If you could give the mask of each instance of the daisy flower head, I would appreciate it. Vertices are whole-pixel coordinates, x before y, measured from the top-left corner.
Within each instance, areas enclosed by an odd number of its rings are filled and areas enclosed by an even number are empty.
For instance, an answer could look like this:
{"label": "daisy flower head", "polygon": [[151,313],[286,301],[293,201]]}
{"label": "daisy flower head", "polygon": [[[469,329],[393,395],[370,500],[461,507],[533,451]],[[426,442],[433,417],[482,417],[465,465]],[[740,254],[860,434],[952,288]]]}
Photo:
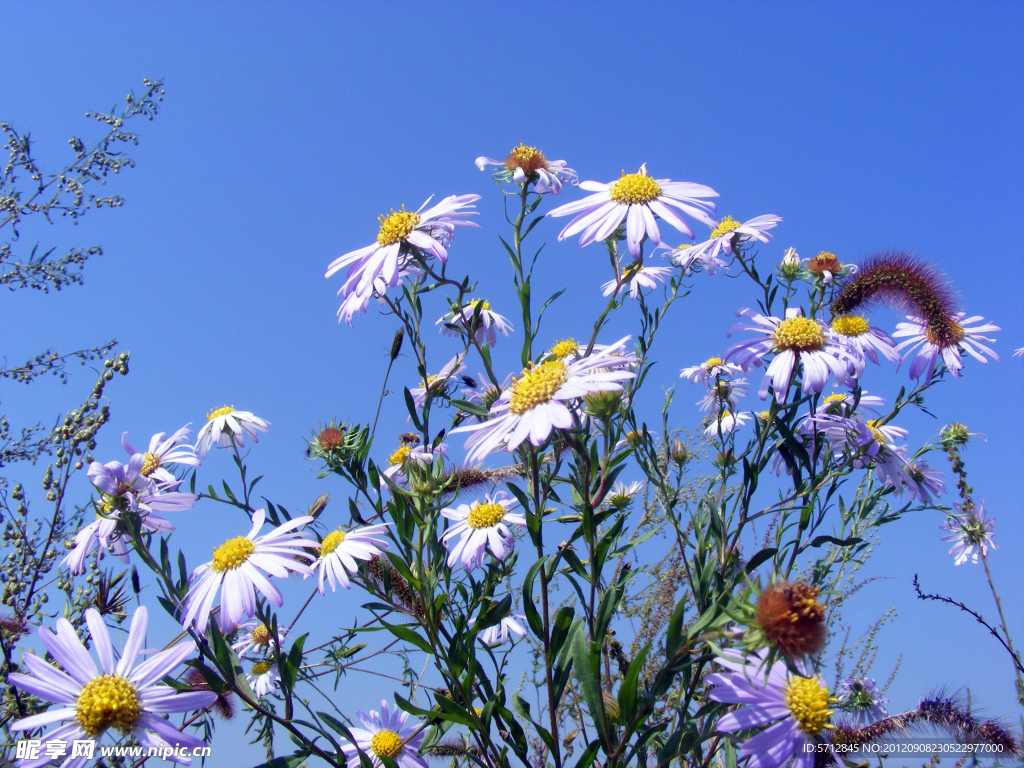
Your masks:
{"label": "daisy flower head", "polygon": [[922,504],[930,504],[934,498],[944,495],[946,491],[943,474],[933,469],[924,461],[910,462],[905,470],[908,479],[907,488],[911,496]]}
{"label": "daisy flower head", "polygon": [[783,220],[776,215],[763,215],[742,223],[735,220],[730,216],[725,216],[719,223],[711,222],[712,231],[708,240],[683,250],[678,249],[672,258],[674,263],[683,268],[688,276],[695,263],[700,263],[709,274],[714,274],[715,267],[727,265],[718,257],[723,253],[731,255],[744,244],[754,241],[768,243],[773,237],[767,232]]}
{"label": "daisy flower head", "polygon": [[617,481],[613,486],[610,492],[605,498],[605,504],[609,507],[623,511],[631,506],[636,496],[642,492],[644,487],[642,482],[634,481],[628,485],[621,481]]}
{"label": "daisy flower head", "polygon": [[907,350],[903,358],[904,362],[916,351],[908,373],[911,378],[919,379],[924,375],[928,380],[932,375],[940,356],[945,367],[956,378],[960,377],[963,364],[961,352],[966,352],[982,364],[987,364],[986,356],[999,362],[999,356],[981,341],[991,343],[995,340],[983,334],[1002,330],[999,326],[983,322],[983,318],[978,315],[964,319],[964,313],[959,312],[947,318],[948,326],[941,328],[930,327],[926,321],[920,317],[908,316],[906,323],[899,323],[893,338],[906,338],[896,347],[900,351]]}
{"label": "daisy flower head", "polygon": [[[202,710],[216,703],[217,695],[211,691],[180,692],[158,683],[195,652],[195,644],[189,639],[162,651],[145,651],[148,616],[145,606],[139,606],[133,615],[128,636],[120,658],[116,658],[109,632],[99,612],[92,608],[86,610],[86,621],[99,662],[98,666],[83,645],[72,625],[65,618],[57,619],[55,632],[41,626],[38,637],[56,664],[51,664],[31,653],[24,654],[22,661],[28,673],[10,673],[9,682],[21,690],[57,705],[43,712],[18,720],[10,726],[12,731],[28,731],[59,723],[63,724],[43,735],[45,740],[98,740],[109,728],[134,737],[142,747],[204,747],[205,742],[178,730],[174,724],[164,719],[165,714]],[[83,768],[90,760],[84,757],[66,759],[62,764],[66,768]],[[50,759],[23,760],[19,765],[32,768],[50,763]],[[188,758],[176,756],[169,759],[191,765]],[[137,666],[140,657],[146,660]]]}
{"label": "daisy flower head", "polygon": [[725,410],[709,417],[709,423],[704,431],[704,435],[708,437],[720,437],[724,439],[731,435],[738,426],[743,426],[750,420],[750,416],[745,413],[735,413]]}
{"label": "daisy flower head", "polygon": [[977,564],[979,555],[983,558],[987,558],[989,548],[998,549],[993,538],[995,518],[986,516],[983,500],[976,508],[965,512],[961,503],[953,503],[960,513],[952,515],[940,527],[943,531],[948,531],[949,535],[943,536],[942,541],[955,542],[948,552],[954,559],[954,565],[959,566],[970,560],[972,564]]}
{"label": "daisy flower head", "polygon": [[697,404],[701,412],[719,412],[725,410],[735,410],[738,406],[739,398],[745,396],[748,390],[746,379],[742,378],[731,379],[720,378],[709,384],[708,391]]}
{"label": "daisy flower head", "polygon": [[737,654],[728,654],[715,660],[729,672],[708,674],[706,682],[711,685],[710,698],[723,703],[748,705],[724,715],[718,720],[717,729],[721,732],[731,733],[774,723],[746,741],[740,748],[740,754],[749,757],[748,768],[778,768],[792,759],[792,768],[813,768],[815,761],[814,751],[805,751],[805,746],[813,745],[823,730],[835,728],[828,723],[833,712],[829,707],[835,702],[819,677],[805,677],[790,673],[783,661],[778,661],[765,670],[763,653],[745,660]]}
{"label": "daisy flower head", "polygon": [[730,266],[729,262],[724,260],[718,255],[707,254],[702,258],[691,257],[688,252],[696,247],[691,243],[684,243],[675,247],[662,243],[655,250],[664,250],[663,258],[668,258],[671,263],[682,268],[685,276],[689,277],[696,271],[705,271],[710,275],[714,275],[718,269],[726,269]]}
{"label": "daisy flower head", "polygon": [[888,716],[887,710],[882,705],[889,702],[887,698],[882,697],[875,680],[870,678],[847,678],[841,681],[837,697],[839,701],[837,706],[849,719],[851,725],[857,728],[863,728]]}
{"label": "daisy flower head", "polygon": [[820,279],[826,284],[831,284],[836,277],[843,277],[857,272],[857,267],[852,264],[843,264],[835,254],[827,251],[820,251],[818,255],[808,260],[807,269],[815,279]]}
{"label": "daisy flower head", "polygon": [[278,664],[266,660],[257,662],[252,666],[250,672],[246,674],[246,679],[257,697],[263,698],[275,692],[281,680]]}
{"label": "daisy flower head", "polygon": [[387,757],[395,761],[399,768],[428,768],[426,760],[418,755],[418,750],[424,737],[422,732],[417,733],[418,723],[407,723],[408,713],[389,708],[387,700],[382,700],[380,713],[372,710],[367,714],[357,710],[356,714],[362,728],[351,727],[350,732],[356,743],[346,743],[341,746],[349,764],[356,765],[359,761],[359,751],[369,757],[374,766],[379,767],[382,763],[380,757]]}
{"label": "daisy flower head", "polygon": [[249,620],[239,625],[236,629],[239,638],[231,645],[240,660],[250,655],[262,655],[274,653],[280,646],[281,642],[290,630],[279,626],[277,638],[273,638],[271,629],[261,621],[255,620]]}
{"label": "daisy flower head", "polygon": [[249,412],[236,410],[233,406],[225,406],[210,410],[207,416],[207,423],[203,425],[197,437],[196,445],[200,458],[204,458],[211,447],[216,444],[223,448],[234,446],[238,448],[244,447],[244,436],[258,443],[258,432],[269,433],[270,423]]}
{"label": "daisy flower head", "polygon": [[743,372],[740,366],[726,362],[722,357],[714,356],[699,365],[685,368],[680,371],[680,377],[686,379],[694,384],[701,384],[717,378],[730,378]]}
{"label": "daisy flower head", "polygon": [[775,354],[757,391],[761,399],[766,399],[770,383],[779,404],[784,403],[798,362],[802,369],[801,391],[803,395],[822,391],[831,373],[838,383],[847,381],[847,372],[852,354],[842,339],[815,319],[803,317],[800,308],[787,309],[785,319],[762,315],[744,307],[736,314],[746,320],[733,325],[728,335],[740,330],[751,331],[761,334],[762,338],[738,342],[725,351],[725,358],[735,360],[745,372],[751,367],[759,367],[764,356]]}
{"label": "daisy flower head", "polygon": [[414,433],[406,433],[401,436],[399,447],[388,458],[388,468],[382,472],[381,488],[386,485],[385,478],[396,484],[404,484],[408,482],[408,478],[406,470],[411,465],[420,468],[431,467],[436,457],[446,458],[448,446],[444,443],[433,446],[420,445],[420,437]]}
{"label": "daisy flower head", "polygon": [[486,166],[497,166],[501,169],[494,174],[494,179],[500,183],[508,183],[510,179],[514,184],[523,185],[534,181],[534,191],[538,194],[548,193],[557,195],[561,192],[563,181],[569,181],[575,185],[578,181],[578,175],[573,169],[569,168],[564,160],[549,161],[543,153],[535,147],[529,147],[521,143],[513,149],[503,161],[480,156],[476,159],[475,166],[482,172]]}
{"label": "daisy flower head", "polygon": [[[363,307],[374,292],[381,294],[388,287],[395,287],[400,283],[403,269],[412,261],[434,257],[446,264],[448,256],[447,250],[456,226],[479,226],[462,219],[476,214],[474,205],[480,195],[451,195],[428,209],[431,197],[415,212],[408,212],[404,208],[379,217],[379,231],[375,242],[370,245],[342,255],[330,263],[325,274],[326,279],[347,266],[346,280],[339,292],[347,298],[356,296]],[[350,323],[352,312],[343,305],[345,312],[339,311],[339,321],[345,313]]]}
{"label": "daisy flower head", "polygon": [[863,316],[849,315],[841,315],[834,318],[831,323],[831,330],[846,341],[847,346],[856,358],[859,358],[860,364],[851,366],[851,374],[857,377],[865,367],[863,360],[869,360],[876,364],[880,364],[878,353],[891,362],[897,363],[901,362],[901,356],[897,350],[895,342],[882,330],[871,325]]}
{"label": "daisy flower head", "polygon": [[498,624],[483,629],[478,636],[481,642],[488,646],[498,644],[503,645],[508,643],[512,635],[524,638],[526,631],[519,621],[525,621],[525,614],[517,612],[506,615]]}
{"label": "daisy flower head", "polygon": [[473,299],[459,309],[454,309],[436,321],[435,325],[442,325],[440,332],[445,335],[454,336],[460,335],[459,327],[471,333],[477,344],[487,343],[493,346],[496,342],[496,337],[498,332],[507,337],[510,332],[515,331],[512,323],[506,318],[492,311],[490,303],[485,299]]}
{"label": "daisy flower head", "polygon": [[581,200],[558,207],[546,215],[554,217],[576,215],[558,236],[559,242],[580,232],[580,247],[604,240],[611,236],[624,220],[628,250],[634,258],[641,258],[643,240],[647,238],[656,245],[661,244],[661,234],[655,217],[659,217],[690,238],[694,237],[693,231],[677,211],[682,212],[712,227],[716,225],[707,212],[716,212],[715,205],[701,198],[718,197],[717,192],[707,186],[686,182],[674,182],[668,179],[652,179],[643,164],[637,173],[625,174],[615,182],[603,183],[584,181],[579,184],[580,188],[595,193]]}
{"label": "daisy flower head", "polygon": [[286,579],[291,571],[312,577],[313,571],[303,560],[313,561],[316,557],[303,550],[318,547],[320,543],[295,530],[313,521],[310,516],[295,518],[261,536],[257,535],[265,523],[266,511],[260,508],[253,515],[251,529],[247,535],[230,539],[214,550],[212,560],[196,568],[190,576],[189,589],[184,605],[183,627],[194,625],[197,632],[205,632],[218,591],[221,595],[221,609],[217,617],[219,627],[224,632],[232,631],[242,620],[253,618],[256,608],[255,589],[277,607],[283,606],[283,596],[267,576]]}
{"label": "daisy flower head", "polygon": [[912,494],[916,496],[918,485],[911,477],[906,448],[895,441],[905,439],[908,433],[906,429],[890,424],[882,424],[879,419],[869,420],[858,414],[849,417],[826,413],[817,415],[810,421],[818,431],[823,433],[834,452],[852,457],[854,467],[858,469],[872,468],[881,482],[894,488],[897,493],[902,493],[905,487],[910,487]]}
{"label": "daisy flower head", "polygon": [[[187,445],[188,436],[192,434],[187,425],[169,436],[162,432],[152,436],[147,452],[143,452],[144,461],[141,475],[152,479],[167,490],[175,490],[179,481],[171,472],[164,468],[168,465],[175,464],[197,467],[201,464],[193,446]],[[130,457],[140,453],[127,439],[129,432],[124,432],[121,439],[122,445]]]}
{"label": "daisy flower head", "polygon": [[611,280],[602,285],[602,295],[606,297],[614,294],[619,297],[628,287],[631,299],[636,300],[641,288],[654,289],[659,284],[663,284],[673,271],[666,267],[645,267],[641,262],[637,261],[622,271],[620,278]]}
{"label": "daisy flower head", "polygon": [[[510,513],[509,509],[517,503],[502,491],[492,496],[488,493],[483,500],[477,500],[470,504],[461,504],[454,508],[443,508],[440,514],[453,523],[442,536],[442,542],[450,551],[447,560],[448,568],[460,561],[466,570],[482,567],[487,550],[499,560],[503,560],[514,546],[514,537],[508,524],[526,526],[525,517],[521,514]],[[452,542],[458,536],[458,542]]]}
{"label": "daisy flower head", "polygon": [[535,446],[540,446],[547,440],[553,429],[567,429],[573,426],[576,401],[594,392],[621,391],[623,381],[636,377],[629,369],[636,361],[634,355],[621,352],[628,336],[618,342],[598,350],[596,346],[588,357],[554,359],[529,367],[506,388],[491,407],[488,421],[459,427],[448,433],[473,432],[466,442],[467,463],[475,463],[503,447],[511,452],[528,439]]}
{"label": "daisy flower head", "polygon": [[93,503],[97,511],[97,517],[75,534],[73,550],[62,561],[74,575],[85,571],[85,564],[96,543],[109,550],[123,562],[129,563],[127,543],[131,541],[131,528],[127,516],[133,516],[133,524],[143,533],[167,533],[175,528],[170,522],[152,513],[185,511],[193,508],[197,497],[192,494],[173,491],[160,493],[153,482],[141,474],[146,460],[143,454],[135,453],[126,466],[114,461],[103,464],[94,461],[86,473],[94,486],[101,491],[101,498]]}
{"label": "daisy flower head", "polygon": [[378,537],[385,533],[390,523],[385,523],[346,531],[339,527],[325,536],[319,547],[315,567],[318,572],[318,589],[323,596],[325,576],[333,592],[339,582],[344,589],[349,589],[351,585],[348,574],[358,572],[358,560],[369,561],[373,556],[381,554],[381,547],[387,548],[388,542]]}
{"label": "daisy flower head", "polygon": [[458,354],[443,367],[438,374],[428,374],[425,380],[421,381],[419,386],[410,389],[410,393],[413,397],[416,409],[421,409],[425,405],[428,393],[436,397],[444,395],[448,382],[454,377],[466,370],[464,362],[465,352]]}

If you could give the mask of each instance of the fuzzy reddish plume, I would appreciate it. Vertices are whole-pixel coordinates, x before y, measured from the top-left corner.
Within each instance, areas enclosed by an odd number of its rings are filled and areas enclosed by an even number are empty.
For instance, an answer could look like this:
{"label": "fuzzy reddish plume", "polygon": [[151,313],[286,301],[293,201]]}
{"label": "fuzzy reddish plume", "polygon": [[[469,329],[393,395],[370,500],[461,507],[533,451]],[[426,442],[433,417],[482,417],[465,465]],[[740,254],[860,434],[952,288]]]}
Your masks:
{"label": "fuzzy reddish plume", "polygon": [[761,593],[757,606],[757,621],[768,640],[788,658],[795,658],[808,654],[820,652],[824,647],[827,633],[825,623],[824,608],[818,601],[819,590],[803,582],[792,583],[781,581],[772,584]]}
{"label": "fuzzy reddish plume", "polygon": [[957,344],[962,337],[962,330],[956,322],[957,298],[949,283],[942,274],[931,265],[915,257],[911,252],[893,250],[877,253],[862,264],[858,272],[845,281],[832,303],[830,310],[834,316],[849,315],[866,304],[883,304],[898,311],[918,316],[927,324],[929,339],[942,348]]}

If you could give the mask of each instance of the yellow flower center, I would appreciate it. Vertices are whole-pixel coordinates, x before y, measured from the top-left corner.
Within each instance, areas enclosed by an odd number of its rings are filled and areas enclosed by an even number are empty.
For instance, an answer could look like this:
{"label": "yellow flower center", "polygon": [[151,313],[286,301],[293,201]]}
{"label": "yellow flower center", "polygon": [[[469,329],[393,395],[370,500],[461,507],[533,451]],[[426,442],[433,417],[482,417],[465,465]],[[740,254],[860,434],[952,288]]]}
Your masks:
{"label": "yellow flower center", "polygon": [[630,431],[625,434],[625,439],[628,444],[633,447],[637,447],[640,443],[642,438],[641,434],[635,431]]}
{"label": "yellow flower center", "polygon": [[504,518],[506,511],[502,505],[497,503],[484,503],[472,508],[469,513],[467,520],[467,524],[470,528],[477,529],[493,527]]}
{"label": "yellow flower center", "polygon": [[627,174],[623,171],[622,176],[609,190],[609,195],[612,201],[621,204],[645,204],[657,198],[661,193],[661,187],[645,173]]}
{"label": "yellow flower center", "polygon": [[391,730],[384,729],[376,732],[371,739],[370,748],[373,753],[378,756],[386,756],[393,759],[397,757],[402,751],[403,747],[403,740],[397,733]]}
{"label": "yellow flower center", "polygon": [[401,211],[397,212],[392,210],[390,215],[377,217],[380,223],[380,229],[377,240],[379,246],[384,247],[404,241],[420,222],[420,216],[414,212],[406,212],[403,205]]}
{"label": "yellow flower center", "polygon": [[880,420],[872,420],[867,422],[867,426],[875,440],[880,445],[885,445],[887,441],[880,429]]}
{"label": "yellow flower center", "polygon": [[826,409],[834,405],[844,402],[846,399],[846,395],[838,393],[835,393],[825,398],[823,404]]}
{"label": "yellow flower center", "polygon": [[504,167],[510,171],[520,168],[528,175],[540,169],[546,169],[548,165],[545,155],[535,147],[526,146],[521,143],[518,146],[513,148],[504,162]]}
{"label": "yellow flower center", "polygon": [[822,328],[813,320],[803,317],[791,317],[780,322],[773,333],[773,340],[778,351],[787,351],[804,352],[821,350],[825,345],[825,337]]}
{"label": "yellow flower center", "polygon": [[730,233],[740,227],[741,223],[735,220],[730,216],[727,215],[721,220],[716,228],[712,232],[709,239],[714,239]]}
{"label": "yellow flower center", "polygon": [[255,551],[255,546],[251,540],[245,537],[237,537],[229,540],[214,550],[211,568],[217,572],[223,572],[239,568]]}
{"label": "yellow flower center", "polygon": [[716,367],[724,365],[724,361],[721,357],[712,357],[705,361],[702,366],[708,373]]}
{"label": "yellow flower center", "polygon": [[156,454],[147,452],[143,454],[144,456],[144,462],[141,471],[141,475],[148,477],[157,469],[161,467],[161,458]]}
{"label": "yellow flower center", "polygon": [[622,271],[622,280],[623,282],[631,280],[640,272],[642,272],[644,268],[641,263],[634,263]]}
{"label": "yellow flower center", "polygon": [[771,416],[770,411],[766,410],[760,412],[757,414],[760,419],[766,422],[770,420]]}
{"label": "yellow flower center", "polygon": [[218,417],[227,415],[234,412],[236,410],[231,406],[224,405],[223,407],[211,410],[208,414],[208,421],[212,421]]}
{"label": "yellow flower center", "polygon": [[252,643],[259,646],[266,645],[270,639],[270,632],[266,625],[262,624],[258,626],[251,632],[250,637]]}
{"label": "yellow flower center", "polygon": [[412,447],[408,445],[401,445],[388,459],[390,466],[399,466],[404,463],[408,455],[412,451]]}
{"label": "yellow flower center", "polygon": [[557,391],[568,380],[568,372],[566,367],[562,362],[555,360],[530,369],[523,372],[522,378],[514,380],[509,409],[515,415],[521,415],[542,404],[549,402]]}
{"label": "yellow flower center", "polygon": [[85,685],[78,697],[76,705],[75,719],[89,737],[95,738],[104,732],[108,727],[115,727],[123,733],[130,732],[142,713],[142,708],[136,689],[123,676],[103,674],[94,678]]}
{"label": "yellow flower center", "polygon": [[785,702],[790,712],[802,730],[810,735],[818,735],[824,729],[832,729],[835,727],[828,724],[828,719],[834,713],[828,708],[830,701],[827,688],[818,677],[810,678],[794,676],[788,681],[785,692]]}
{"label": "yellow flower center", "polygon": [[575,340],[570,338],[559,341],[551,349],[551,354],[560,359],[573,354],[579,351],[579,343]]}
{"label": "yellow flower center", "polygon": [[261,675],[265,674],[269,671],[271,667],[271,663],[266,661],[262,661],[264,662],[259,662],[253,665],[252,670],[253,675]]}
{"label": "yellow flower center", "polygon": [[477,306],[479,305],[483,311],[489,311],[492,307],[486,299],[472,299],[469,303],[469,305],[475,313],[475,311]]}
{"label": "yellow flower center", "polygon": [[328,534],[323,540],[319,549],[319,553],[321,557],[334,551],[346,538],[345,532],[340,528]]}
{"label": "yellow flower center", "polygon": [[844,315],[835,318],[832,322],[831,326],[834,331],[844,336],[850,337],[854,337],[862,335],[868,332],[870,327],[867,321],[861,316]]}

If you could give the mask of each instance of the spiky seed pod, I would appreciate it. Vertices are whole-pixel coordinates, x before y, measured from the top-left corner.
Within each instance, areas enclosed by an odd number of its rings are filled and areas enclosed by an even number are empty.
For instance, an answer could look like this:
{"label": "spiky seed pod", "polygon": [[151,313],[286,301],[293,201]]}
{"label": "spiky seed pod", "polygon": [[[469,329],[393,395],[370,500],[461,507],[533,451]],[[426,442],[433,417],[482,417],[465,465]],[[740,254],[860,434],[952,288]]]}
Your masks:
{"label": "spiky seed pod", "polygon": [[873,256],[866,261],[855,275],[846,280],[831,304],[830,311],[835,316],[850,315],[865,304],[883,304],[902,312],[910,311],[926,322],[928,340],[941,348],[957,345],[963,339],[963,329],[955,319],[957,308],[956,297],[948,281],[931,265],[904,251],[886,251]]}
{"label": "spiky seed pod", "polygon": [[408,583],[400,573],[384,558],[374,554],[367,563],[366,568],[368,577],[383,589],[385,582],[384,575],[386,567],[388,572],[388,580],[390,584],[390,596],[393,601],[411,613],[423,618],[425,614],[422,606],[412,592]]}
{"label": "spiky seed pod", "polygon": [[756,614],[757,622],[768,640],[787,658],[794,658],[819,652],[824,648],[826,638],[825,611],[818,599],[819,590],[802,582],[775,582],[762,592],[758,601]]}

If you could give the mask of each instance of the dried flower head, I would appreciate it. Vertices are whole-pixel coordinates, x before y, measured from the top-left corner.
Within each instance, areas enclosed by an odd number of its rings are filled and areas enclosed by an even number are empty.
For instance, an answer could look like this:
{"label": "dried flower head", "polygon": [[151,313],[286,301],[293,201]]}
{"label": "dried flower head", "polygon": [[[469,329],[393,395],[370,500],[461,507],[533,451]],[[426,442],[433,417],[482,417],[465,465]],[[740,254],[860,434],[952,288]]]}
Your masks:
{"label": "dried flower head", "polygon": [[793,658],[819,652],[824,648],[826,638],[825,609],[818,600],[819,590],[803,582],[788,582],[780,581],[772,584],[762,592],[758,601],[756,614],[757,622],[767,639],[786,657]]}

